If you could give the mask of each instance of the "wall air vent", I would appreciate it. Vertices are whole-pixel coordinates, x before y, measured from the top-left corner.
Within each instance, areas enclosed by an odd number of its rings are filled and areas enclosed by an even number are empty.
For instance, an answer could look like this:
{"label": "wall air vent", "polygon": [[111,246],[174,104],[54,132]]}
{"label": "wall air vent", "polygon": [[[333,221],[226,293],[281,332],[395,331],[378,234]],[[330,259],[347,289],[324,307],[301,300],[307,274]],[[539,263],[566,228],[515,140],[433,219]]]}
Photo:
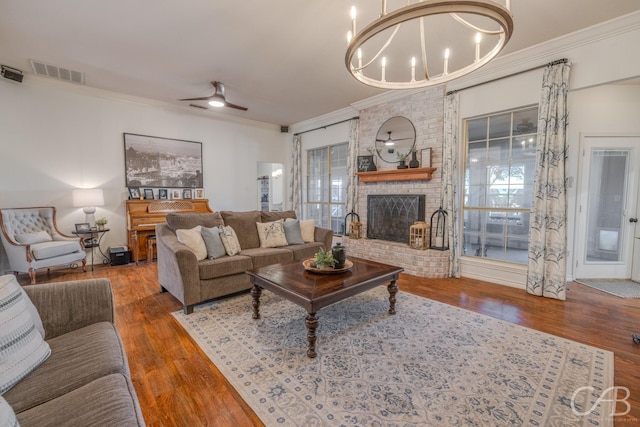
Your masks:
{"label": "wall air vent", "polygon": [[84,84],[85,80],[84,74],[85,73],[54,65],[48,64],[41,61],[30,59],[30,63],[33,71],[36,75],[49,77],[77,84]]}

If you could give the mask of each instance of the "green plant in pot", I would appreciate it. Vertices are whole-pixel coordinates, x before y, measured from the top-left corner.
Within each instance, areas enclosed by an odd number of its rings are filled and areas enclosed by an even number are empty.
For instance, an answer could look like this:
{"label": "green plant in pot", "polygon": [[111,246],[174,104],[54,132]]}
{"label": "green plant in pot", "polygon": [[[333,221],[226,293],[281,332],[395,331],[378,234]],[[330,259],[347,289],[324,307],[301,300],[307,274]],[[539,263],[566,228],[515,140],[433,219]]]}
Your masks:
{"label": "green plant in pot", "polygon": [[108,221],[106,218],[100,218],[95,220],[95,223],[99,230],[100,229],[104,229],[104,228]]}
{"label": "green plant in pot", "polygon": [[321,248],[320,251],[315,254],[314,260],[311,264],[311,267],[321,269],[330,269],[335,267],[336,261],[331,251],[327,251],[323,248]]}

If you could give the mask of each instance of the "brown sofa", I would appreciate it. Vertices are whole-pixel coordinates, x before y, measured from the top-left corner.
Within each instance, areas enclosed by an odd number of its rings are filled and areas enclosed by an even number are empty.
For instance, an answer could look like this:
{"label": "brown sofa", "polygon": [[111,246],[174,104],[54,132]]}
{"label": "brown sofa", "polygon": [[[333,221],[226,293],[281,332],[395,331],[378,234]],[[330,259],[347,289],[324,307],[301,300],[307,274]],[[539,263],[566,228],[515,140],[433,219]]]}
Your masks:
{"label": "brown sofa", "polygon": [[15,413],[21,426],[145,426],[130,376],[128,361],[119,335],[114,323],[115,312],[111,285],[108,279],[87,279],[75,281],[26,286],[24,290],[37,310],[45,330],[44,338],[51,348],[51,354],[43,363],[2,395]]}
{"label": "brown sofa", "polygon": [[[321,247],[329,251],[332,245],[333,231],[315,226],[314,233],[314,242],[271,248],[261,248],[259,234],[256,226],[257,222],[270,222],[290,218],[296,219],[295,211],[273,212],[249,211],[243,212],[221,211],[214,213],[172,213],[167,215],[167,222],[156,225],[158,276],[163,291],[168,291],[182,303],[186,314],[192,313],[194,305],[213,299],[250,289],[250,277],[243,272],[250,269],[311,258]],[[214,227],[224,225],[231,226],[237,235],[241,250],[237,255],[199,261],[194,252],[177,239],[176,229],[190,229],[199,225],[206,227]]]}

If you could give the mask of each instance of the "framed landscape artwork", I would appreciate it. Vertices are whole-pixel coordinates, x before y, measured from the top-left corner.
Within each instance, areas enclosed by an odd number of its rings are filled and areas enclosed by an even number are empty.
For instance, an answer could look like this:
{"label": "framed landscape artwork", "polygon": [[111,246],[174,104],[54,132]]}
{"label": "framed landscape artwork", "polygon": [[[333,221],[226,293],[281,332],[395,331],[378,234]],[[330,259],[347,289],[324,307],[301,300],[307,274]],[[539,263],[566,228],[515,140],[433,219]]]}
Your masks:
{"label": "framed landscape artwork", "polygon": [[202,143],[190,141],[124,133],[125,166],[126,182],[126,187],[163,187],[184,188],[203,187],[203,180]]}

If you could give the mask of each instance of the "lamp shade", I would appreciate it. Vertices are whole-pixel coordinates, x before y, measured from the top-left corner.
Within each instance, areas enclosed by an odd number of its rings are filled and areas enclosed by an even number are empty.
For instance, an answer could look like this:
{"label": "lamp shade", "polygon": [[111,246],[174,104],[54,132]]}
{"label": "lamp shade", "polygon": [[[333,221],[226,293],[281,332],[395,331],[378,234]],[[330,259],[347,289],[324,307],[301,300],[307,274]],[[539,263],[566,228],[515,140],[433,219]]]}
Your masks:
{"label": "lamp shade", "polygon": [[73,207],[87,207],[104,206],[104,199],[103,190],[99,188],[95,188],[93,189],[76,189],[72,190],[73,202]]}

